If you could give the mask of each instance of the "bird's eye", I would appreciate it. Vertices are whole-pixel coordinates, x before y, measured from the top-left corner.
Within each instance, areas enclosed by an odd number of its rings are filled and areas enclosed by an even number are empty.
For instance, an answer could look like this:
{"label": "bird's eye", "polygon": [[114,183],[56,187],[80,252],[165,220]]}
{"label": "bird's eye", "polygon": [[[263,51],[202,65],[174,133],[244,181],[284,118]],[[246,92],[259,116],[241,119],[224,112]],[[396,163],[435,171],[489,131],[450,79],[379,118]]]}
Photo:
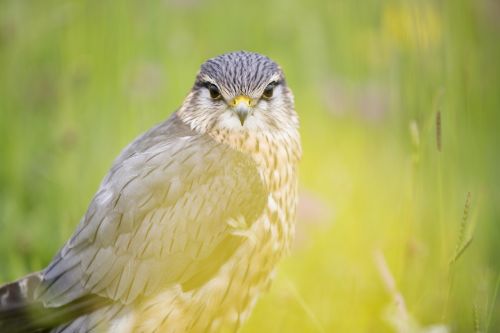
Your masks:
{"label": "bird's eye", "polygon": [[210,95],[212,99],[219,99],[221,98],[221,94],[217,86],[213,84],[209,83],[207,84],[207,88],[209,91]]}
{"label": "bird's eye", "polygon": [[273,96],[274,90],[277,84],[276,82],[272,82],[268,84],[264,90],[263,95],[264,98],[269,99]]}

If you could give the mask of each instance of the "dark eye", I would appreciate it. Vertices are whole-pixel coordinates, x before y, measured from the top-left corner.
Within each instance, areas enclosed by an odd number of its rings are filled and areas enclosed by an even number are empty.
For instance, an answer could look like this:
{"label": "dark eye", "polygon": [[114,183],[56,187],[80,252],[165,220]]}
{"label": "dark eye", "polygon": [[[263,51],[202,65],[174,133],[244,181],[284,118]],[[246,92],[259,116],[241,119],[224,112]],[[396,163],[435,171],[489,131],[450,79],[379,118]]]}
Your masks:
{"label": "dark eye", "polygon": [[277,84],[276,82],[272,82],[268,84],[264,90],[263,95],[264,98],[269,99],[273,96],[274,90]]}
{"label": "dark eye", "polygon": [[209,83],[207,84],[207,88],[209,91],[210,95],[212,99],[219,99],[221,98],[221,94],[217,86],[213,84]]}

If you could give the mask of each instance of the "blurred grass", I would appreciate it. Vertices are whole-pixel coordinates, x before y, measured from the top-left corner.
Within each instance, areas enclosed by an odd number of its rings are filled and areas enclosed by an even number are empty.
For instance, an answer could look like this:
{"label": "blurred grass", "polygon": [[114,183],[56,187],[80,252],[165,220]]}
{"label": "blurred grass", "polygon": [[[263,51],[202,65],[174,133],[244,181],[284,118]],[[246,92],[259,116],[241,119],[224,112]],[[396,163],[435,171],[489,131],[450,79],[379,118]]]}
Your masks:
{"label": "blurred grass", "polygon": [[[0,10],[0,281],[8,281],[44,266],[72,232],[114,157],[132,138],[175,111],[190,88],[199,65],[209,57],[232,50],[245,49],[263,53],[280,62],[296,95],[296,106],[301,118],[304,153],[301,169],[302,198],[295,251],[281,266],[271,292],[263,296],[243,332],[389,332],[401,327],[401,313],[392,310],[393,297],[380,272],[389,270],[409,312],[406,325],[416,332],[433,324],[446,325],[452,332],[500,331],[500,308],[498,299],[500,218],[499,146],[500,96],[500,5],[494,0],[285,1],[281,0],[244,2],[200,0],[140,1],[37,1],[2,0]],[[462,228],[472,235],[472,242],[452,265],[453,260]],[[377,265],[373,253],[382,253],[387,263],[385,268]],[[440,152],[437,143],[436,113],[440,113]],[[470,191],[468,218],[463,223],[464,207]]]}

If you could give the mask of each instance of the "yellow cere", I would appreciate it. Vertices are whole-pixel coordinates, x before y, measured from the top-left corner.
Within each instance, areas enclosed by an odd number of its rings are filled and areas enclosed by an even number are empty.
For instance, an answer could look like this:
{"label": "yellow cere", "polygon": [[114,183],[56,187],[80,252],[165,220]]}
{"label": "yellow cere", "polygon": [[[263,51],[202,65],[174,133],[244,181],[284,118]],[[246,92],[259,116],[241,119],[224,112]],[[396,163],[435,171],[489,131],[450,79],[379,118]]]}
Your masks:
{"label": "yellow cere", "polygon": [[251,106],[252,105],[252,101],[250,97],[241,95],[239,96],[238,96],[233,99],[231,104],[234,106],[238,105],[238,104],[242,103],[245,105]]}

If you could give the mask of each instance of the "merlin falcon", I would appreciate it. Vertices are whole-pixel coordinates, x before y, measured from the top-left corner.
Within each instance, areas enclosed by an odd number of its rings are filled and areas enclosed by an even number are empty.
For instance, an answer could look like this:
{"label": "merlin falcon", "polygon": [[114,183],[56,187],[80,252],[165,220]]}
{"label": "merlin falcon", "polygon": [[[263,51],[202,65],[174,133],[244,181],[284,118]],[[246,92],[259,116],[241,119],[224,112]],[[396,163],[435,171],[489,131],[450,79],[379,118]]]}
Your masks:
{"label": "merlin falcon", "polygon": [[280,67],[270,59],[257,53],[240,51],[226,54],[207,60],[200,68],[193,87],[180,108],[166,120],[137,138],[122,151],[105,177],[75,232],[46,268],[0,288],[0,332],[49,332],[53,333],[94,332],[130,333],[140,332],[236,332],[249,315],[260,293],[269,287],[277,263],[288,251],[294,232],[294,223],[297,200],[297,171],[301,153],[298,117],[294,110],[293,96]]}

